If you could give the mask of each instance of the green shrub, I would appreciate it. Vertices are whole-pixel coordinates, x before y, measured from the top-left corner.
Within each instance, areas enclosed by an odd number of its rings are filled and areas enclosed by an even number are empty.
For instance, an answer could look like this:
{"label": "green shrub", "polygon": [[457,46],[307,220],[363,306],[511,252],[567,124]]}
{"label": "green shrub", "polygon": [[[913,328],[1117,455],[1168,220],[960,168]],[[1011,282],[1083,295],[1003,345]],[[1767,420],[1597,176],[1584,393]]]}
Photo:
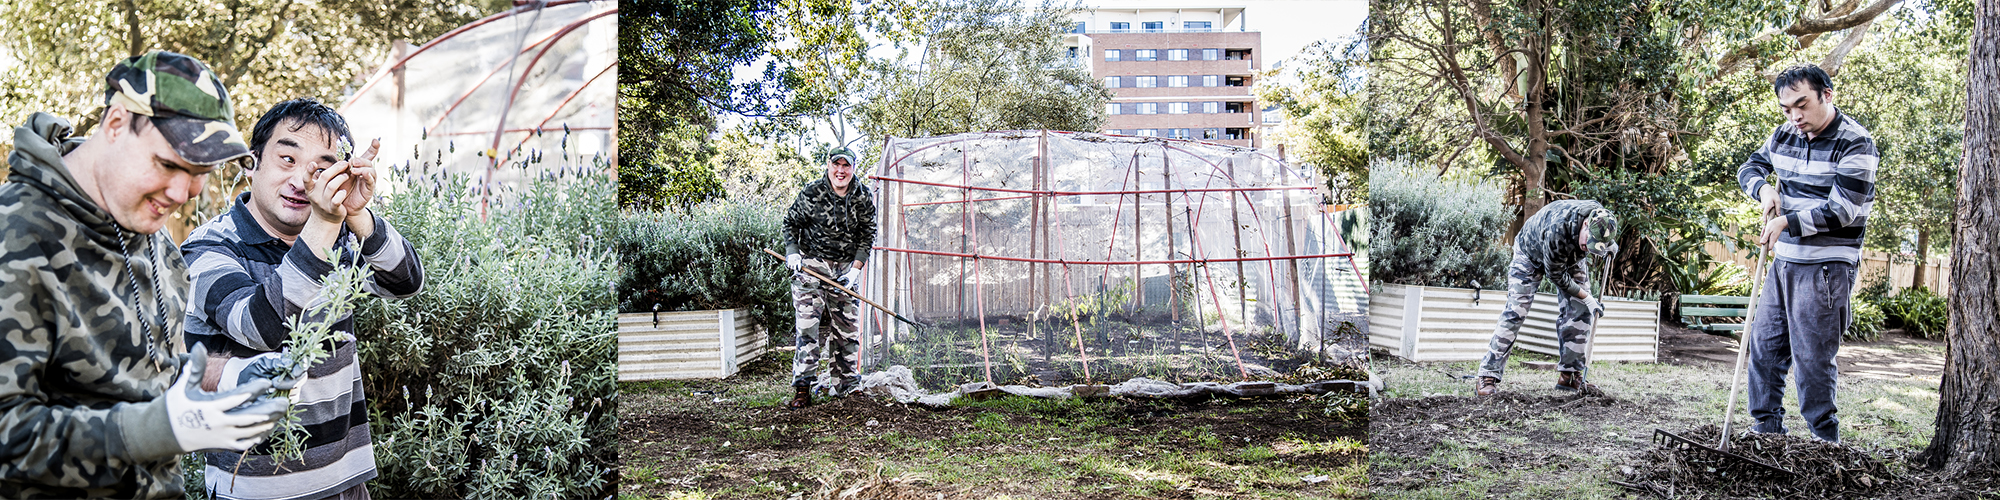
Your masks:
{"label": "green shrub", "polygon": [[1868,342],[1880,339],[1886,317],[1882,309],[1875,304],[1857,297],[1852,302],[1852,321],[1843,336],[1842,340]]}
{"label": "green shrub", "polygon": [[786,207],[781,205],[723,199],[699,205],[684,213],[660,212],[628,212],[621,218],[615,246],[624,263],[618,279],[619,310],[629,312],[672,311],[748,308],[757,322],[770,332],[789,332],[791,319],[790,274],[780,261],[762,252],[766,248],[783,253],[782,220]]}
{"label": "green shrub", "polygon": [[616,218],[616,184],[601,159],[594,165],[528,179],[523,189],[498,192],[482,218],[479,197],[464,177],[397,171],[384,179],[400,186],[376,209],[413,243],[426,271],[423,292],[402,301],[362,300],[356,318],[380,477],[370,485],[375,496],[389,498],[601,498],[609,496],[616,458],[614,274],[617,261],[608,244]]}
{"label": "green shrub", "polygon": [[1381,162],[1370,171],[1370,280],[1376,282],[1431,286],[1468,287],[1474,281],[1487,290],[1505,287],[1501,278],[1512,252],[1498,244],[1513,217],[1501,205],[1501,188],[1493,182],[1441,179],[1426,170],[1399,162]]}
{"label": "green shrub", "polygon": [[1879,305],[1886,316],[1899,322],[1905,329],[1906,333],[1925,339],[1940,339],[1944,337],[1948,313],[1946,299],[1921,288],[1910,288],[1883,299]]}

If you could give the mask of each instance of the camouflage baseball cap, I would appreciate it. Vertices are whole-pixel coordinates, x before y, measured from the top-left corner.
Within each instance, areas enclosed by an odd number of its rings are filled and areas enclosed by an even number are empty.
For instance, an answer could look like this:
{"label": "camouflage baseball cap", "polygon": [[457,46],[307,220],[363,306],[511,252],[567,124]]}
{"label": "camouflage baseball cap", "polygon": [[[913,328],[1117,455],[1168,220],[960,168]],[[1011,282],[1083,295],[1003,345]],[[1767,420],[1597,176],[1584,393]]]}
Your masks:
{"label": "camouflage baseball cap", "polygon": [[197,165],[213,165],[251,154],[248,145],[234,123],[232,102],[222,83],[204,63],[190,56],[166,51],[154,51],[119,62],[107,75],[106,105],[117,103],[134,113],[151,117],[153,123],[184,160]]}
{"label": "camouflage baseball cap", "polygon": [[845,159],[850,165],[854,165],[856,163],[852,152],[847,149],[844,148],[840,149],[836,149],[830,152],[826,160],[829,164],[838,159]]}
{"label": "camouflage baseball cap", "polygon": [[1591,211],[1584,223],[1586,233],[1585,240],[1585,247],[1588,252],[1599,257],[1609,255],[1616,251],[1619,230],[1617,219],[1608,210],[1600,208]]}

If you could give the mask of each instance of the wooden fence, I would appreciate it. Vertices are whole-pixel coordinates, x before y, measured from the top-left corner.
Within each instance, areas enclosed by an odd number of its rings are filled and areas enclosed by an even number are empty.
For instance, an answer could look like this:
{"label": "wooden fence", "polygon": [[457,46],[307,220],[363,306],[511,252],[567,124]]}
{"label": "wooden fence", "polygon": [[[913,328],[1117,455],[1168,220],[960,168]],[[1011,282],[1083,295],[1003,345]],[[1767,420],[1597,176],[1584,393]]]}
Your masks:
{"label": "wooden fence", "polygon": [[618,320],[619,350],[619,381],[636,381],[670,379],[722,378],[733,375],[740,366],[760,356],[770,348],[768,337],[761,329],[753,326],[748,315],[736,309],[700,311],[620,314]]}
{"label": "wooden fence", "polygon": [[[1464,361],[1481,359],[1486,352],[1496,324],[1507,298],[1506,291],[1485,290],[1476,292],[1468,289],[1385,284],[1372,290],[1369,307],[1371,347],[1414,361]],[[1593,361],[1628,361],[1653,362],[1657,360],[1658,332],[1658,302],[1626,300],[1613,297],[1605,301],[1606,314],[1597,327]],[[1540,293],[1517,337],[1516,349],[1558,356],[1555,336],[1556,296]]]}
{"label": "wooden fence", "polygon": [[[1889,253],[1870,250],[1863,250],[1863,259],[1856,276],[1856,287],[1862,286],[1864,279],[1877,273],[1887,272],[1891,286],[1897,289],[1909,288],[1914,285],[1914,277],[1917,262],[1893,262]],[[1925,271],[1924,286],[1939,294],[1947,294],[1950,289],[1949,274],[1950,270],[1948,258],[1944,256],[1932,255],[1924,265]],[[1721,242],[1710,242],[1704,245],[1704,251],[1718,260],[1741,265],[1747,271],[1753,267],[1755,247],[1739,248],[1739,252],[1732,253]]]}

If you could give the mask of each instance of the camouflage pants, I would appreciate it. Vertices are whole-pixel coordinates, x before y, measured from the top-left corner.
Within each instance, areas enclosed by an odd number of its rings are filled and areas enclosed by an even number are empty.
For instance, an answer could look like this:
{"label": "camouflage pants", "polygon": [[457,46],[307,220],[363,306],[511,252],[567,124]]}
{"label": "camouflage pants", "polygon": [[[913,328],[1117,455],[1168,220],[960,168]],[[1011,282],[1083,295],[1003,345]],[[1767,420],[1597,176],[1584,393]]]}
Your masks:
{"label": "camouflage pants", "polygon": [[[858,300],[802,271],[793,274],[792,292],[795,306],[795,347],[793,373],[795,386],[812,386],[818,379],[818,363],[823,356],[830,356],[830,371],[833,377],[843,380],[855,377],[859,317]],[[847,271],[852,262],[831,263],[815,258],[803,257],[803,269],[811,270],[829,278],[836,278]]]}
{"label": "camouflage pants", "polygon": [[[1514,345],[1520,328],[1534,303],[1536,290],[1547,270],[1518,251],[1514,255],[1507,273],[1508,301],[1495,329],[1488,352],[1481,361],[1479,375],[1502,380],[1507,359]],[[1565,372],[1582,372],[1585,365],[1585,346],[1594,318],[1589,312],[1585,302],[1567,294],[1558,293],[1557,334],[1560,352],[1558,370]],[[1588,273],[1580,262],[1569,269],[1558,271],[1568,273],[1577,283],[1589,283]]]}

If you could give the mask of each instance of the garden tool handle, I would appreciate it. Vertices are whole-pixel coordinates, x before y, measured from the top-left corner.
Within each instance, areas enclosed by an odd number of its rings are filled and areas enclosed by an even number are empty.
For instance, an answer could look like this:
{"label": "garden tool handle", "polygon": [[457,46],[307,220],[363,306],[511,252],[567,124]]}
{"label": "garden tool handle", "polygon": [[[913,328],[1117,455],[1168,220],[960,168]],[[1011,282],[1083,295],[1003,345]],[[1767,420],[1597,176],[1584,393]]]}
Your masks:
{"label": "garden tool handle", "polygon": [[[877,303],[849,289],[837,282],[810,269],[802,267],[800,270],[877,309],[890,315],[896,319],[915,326],[921,325],[900,315]],[[781,260],[785,260],[784,256],[768,248],[762,248],[763,252]]]}
{"label": "garden tool handle", "polygon": [[1717,449],[1726,452],[1730,451],[1730,442],[1729,437],[1732,431],[1739,375],[1743,374],[1746,368],[1746,361],[1754,344],[1753,321],[1763,279],[1765,259],[1767,250],[1760,245],[1752,271],[1752,287],[1749,303],[1746,308],[1742,332],[1739,337],[1739,354],[1736,366],[1730,373],[1731,379],[1730,390]]}

